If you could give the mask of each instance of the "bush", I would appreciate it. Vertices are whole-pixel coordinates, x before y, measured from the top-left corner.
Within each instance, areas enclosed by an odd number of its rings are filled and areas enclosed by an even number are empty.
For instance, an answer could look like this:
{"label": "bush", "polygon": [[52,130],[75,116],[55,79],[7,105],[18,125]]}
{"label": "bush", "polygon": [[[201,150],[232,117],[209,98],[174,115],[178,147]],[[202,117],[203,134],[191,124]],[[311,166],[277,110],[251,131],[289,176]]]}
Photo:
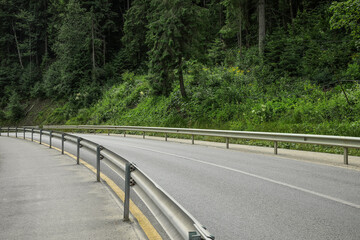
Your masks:
{"label": "bush", "polygon": [[24,108],[21,104],[20,102],[20,98],[18,94],[14,93],[10,98],[9,103],[7,107],[7,112],[6,116],[10,121],[14,121],[16,122],[23,118],[24,116]]}

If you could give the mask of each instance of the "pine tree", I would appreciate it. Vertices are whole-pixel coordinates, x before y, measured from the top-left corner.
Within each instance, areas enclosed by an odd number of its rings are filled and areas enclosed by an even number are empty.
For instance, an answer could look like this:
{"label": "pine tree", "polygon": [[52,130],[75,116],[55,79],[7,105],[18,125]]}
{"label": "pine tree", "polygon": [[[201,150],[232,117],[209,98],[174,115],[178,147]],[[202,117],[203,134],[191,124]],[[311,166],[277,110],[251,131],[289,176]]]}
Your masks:
{"label": "pine tree", "polygon": [[125,67],[132,69],[136,69],[140,67],[143,63],[147,61],[147,52],[150,50],[145,42],[146,40],[147,27],[148,23],[148,16],[150,5],[150,0],[136,0],[132,2],[131,8],[127,12],[125,16],[124,31],[124,35],[122,39],[122,43],[124,44],[124,54],[126,58],[127,66]]}
{"label": "pine tree", "polygon": [[175,78],[178,78],[179,82],[181,95],[186,98],[186,93],[183,78],[183,64],[185,60],[197,55],[199,51],[200,42],[202,37],[201,33],[203,29],[201,18],[206,15],[206,9],[200,7],[189,0],[182,1],[178,0],[154,0],[151,2],[152,12],[149,17],[149,21],[147,38],[147,42],[151,50],[149,52],[149,63],[150,81],[156,94],[169,95]]}
{"label": "pine tree", "polygon": [[89,46],[89,37],[91,34],[91,21],[84,8],[81,8],[80,3],[76,0],[70,0],[66,6],[65,11],[53,48],[56,55],[56,60],[49,69],[45,77],[47,89],[49,90],[49,95],[56,96],[67,96],[78,90],[81,85],[85,85],[89,80],[92,65],[91,60],[91,56]]}

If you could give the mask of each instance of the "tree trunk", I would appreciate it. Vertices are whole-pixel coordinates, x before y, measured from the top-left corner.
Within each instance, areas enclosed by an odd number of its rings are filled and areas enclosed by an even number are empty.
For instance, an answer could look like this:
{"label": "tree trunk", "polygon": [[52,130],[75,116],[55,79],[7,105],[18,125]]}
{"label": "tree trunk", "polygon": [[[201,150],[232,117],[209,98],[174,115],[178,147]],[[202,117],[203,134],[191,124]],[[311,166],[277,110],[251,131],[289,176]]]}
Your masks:
{"label": "tree trunk", "polygon": [[105,66],[106,62],[106,38],[104,34],[103,39],[103,66]]}
{"label": "tree trunk", "polygon": [[248,48],[250,47],[249,34],[249,8],[248,3],[250,2],[246,1],[245,1],[244,18],[245,22],[244,26],[245,24],[245,35],[246,47]]}
{"label": "tree trunk", "polygon": [[264,50],[265,32],[265,0],[259,0],[258,2],[259,20],[259,54],[262,55],[263,55]]}
{"label": "tree trunk", "polygon": [[292,22],[294,17],[292,4],[292,0],[289,0],[290,10],[291,22]]}
{"label": "tree trunk", "polygon": [[222,17],[223,8],[221,4],[220,6],[219,21],[220,26],[219,27],[220,30],[222,27],[222,19],[223,15]]}
{"label": "tree trunk", "polygon": [[48,54],[48,40],[47,33],[45,30],[45,39],[44,44],[45,56],[49,55]]}
{"label": "tree trunk", "polygon": [[96,66],[95,63],[95,53],[94,38],[94,27],[93,18],[91,24],[92,22],[92,62],[93,70],[94,70]]}
{"label": "tree trunk", "polygon": [[[49,55],[48,54],[48,38],[47,29],[45,29],[45,35],[44,44],[45,56]],[[49,1],[44,1],[44,5],[45,4],[44,6],[47,13],[48,8],[47,3]],[[46,14],[46,22],[47,20],[48,14]]]}
{"label": "tree trunk", "polygon": [[32,79],[32,44],[31,33],[31,29],[29,26],[29,54],[30,70],[30,79]]}
{"label": "tree trunk", "polygon": [[238,41],[238,45],[240,49],[240,53],[241,52],[242,46],[242,18],[240,12],[238,16],[239,20],[239,34]]}
{"label": "tree trunk", "polygon": [[182,65],[182,58],[180,55],[179,60],[179,70],[178,68],[179,76],[179,81],[181,94],[183,98],[186,98],[187,97],[185,89],[183,76]]}
{"label": "tree trunk", "polygon": [[20,65],[23,70],[24,67],[22,61],[21,53],[20,50],[18,42],[16,33],[13,22],[12,23],[12,27],[14,35],[14,37],[17,49],[19,60]]}

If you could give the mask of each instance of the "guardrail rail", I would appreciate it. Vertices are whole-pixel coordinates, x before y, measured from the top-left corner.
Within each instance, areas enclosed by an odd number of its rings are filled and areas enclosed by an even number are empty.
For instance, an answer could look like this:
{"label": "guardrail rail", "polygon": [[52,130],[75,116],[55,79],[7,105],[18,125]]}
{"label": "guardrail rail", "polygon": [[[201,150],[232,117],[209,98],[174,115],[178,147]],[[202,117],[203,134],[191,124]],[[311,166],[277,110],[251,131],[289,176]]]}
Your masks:
{"label": "guardrail rail", "polygon": [[112,131],[116,130],[123,131],[125,136],[127,131],[143,132],[143,138],[145,138],[145,132],[161,133],[165,133],[165,141],[167,141],[168,134],[183,134],[192,136],[192,144],[194,144],[194,136],[206,136],[221,137],[225,138],[226,148],[229,148],[229,139],[232,138],[238,139],[259,140],[271,141],[274,142],[274,154],[278,154],[278,142],[282,142],[306,144],[323,145],[338,147],[342,147],[344,150],[344,164],[348,165],[348,148],[360,148],[360,138],[358,137],[337,136],[325,135],[300,134],[284,133],[260,132],[241,131],[219,130],[202,129],[180,128],[149,127],[129,126],[94,125],[46,125],[42,128],[47,129],[76,130],[97,130]]}
{"label": "guardrail rail", "polygon": [[140,169],[134,164],[108,149],[96,143],[80,137],[67,133],[50,130],[51,129],[70,129],[59,126],[46,126],[49,130],[30,127],[0,127],[0,137],[4,134],[9,137],[14,134],[17,139],[22,132],[24,140],[26,137],[26,133],[31,133],[31,141],[34,141],[34,134],[39,134],[39,143],[42,144],[44,135],[49,137],[49,147],[53,148],[52,141],[53,138],[61,139],[61,153],[64,155],[65,141],[69,141],[76,145],[76,150],[77,164],[80,164],[80,149],[84,148],[96,154],[96,178],[99,183],[100,179],[101,162],[107,165],[121,177],[125,180],[124,221],[129,221],[130,186],[134,191],[151,211],[162,226],[171,239],[208,240],[212,240],[216,238],[210,234],[203,225],[202,225],[185,209]]}

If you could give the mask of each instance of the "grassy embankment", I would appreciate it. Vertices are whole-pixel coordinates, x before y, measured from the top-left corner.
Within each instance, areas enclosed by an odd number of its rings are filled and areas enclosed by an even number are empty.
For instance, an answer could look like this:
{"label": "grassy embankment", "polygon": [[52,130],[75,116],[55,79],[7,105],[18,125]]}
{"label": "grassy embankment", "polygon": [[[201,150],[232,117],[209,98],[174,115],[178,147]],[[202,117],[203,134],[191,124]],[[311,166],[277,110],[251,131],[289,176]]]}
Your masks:
{"label": "grassy embankment", "polygon": [[[276,79],[275,83],[267,84],[262,75],[269,70],[263,69],[241,69],[237,67],[214,67],[210,69],[198,64],[195,64],[188,68],[186,78],[187,99],[182,98],[178,87],[175,85],[169,97],[153,95],[145,76],[135,75],[131,73],[123,74],[121,81],[103,93],[102,98],[90,107],[74,111],[70,103],[64,103],[59,107],[40,113],[36,121],[40,124],[97,124],[178,127],[223,129],[249,131],[259,131],[354,136],[360,136],[360,88],[359,84],[339,85],[332,88],[324,89],[305,80],[297,80],[286,78]],[[342,148],[281,143],[280,147],[287,148],[342,153]],[[237,140],[231,142],[270,146],[273,144],[268,142]],[[351,154],[359,155],[358,150],[351,150]],[[212,138],[216,141],[225,141],[221,139]],[[81,101],[81,94],[76,99]],[[201,139],[209,139],[206,137],[197,137]]]}

